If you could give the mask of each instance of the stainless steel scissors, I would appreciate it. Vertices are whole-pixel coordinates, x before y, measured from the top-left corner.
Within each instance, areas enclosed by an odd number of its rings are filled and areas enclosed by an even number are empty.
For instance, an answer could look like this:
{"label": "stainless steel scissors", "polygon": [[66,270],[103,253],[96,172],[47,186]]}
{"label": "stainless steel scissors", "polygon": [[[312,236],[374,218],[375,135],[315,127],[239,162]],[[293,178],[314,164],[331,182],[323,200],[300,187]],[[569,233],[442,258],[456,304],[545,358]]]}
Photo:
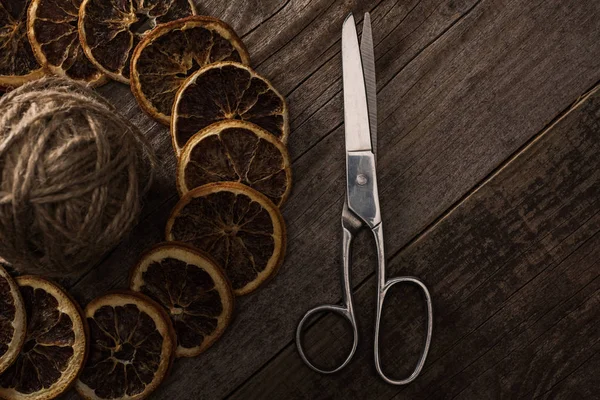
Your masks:
{"label": "stainless steel scissors", "polygon": [[[374,56],[370,17],[368,13],[364,17],[362,40],[359,48],[355,22],[352,13],[347,17],[343,25],[342,41],[343,79],[347,187],[341,222],[343,232],[342,253],[342,282],[343,288],[342,305],[322,305],[309,310],[304,316],[297,327],[296,336],[297,348],[302,359],[309,367],[318,372],[327,374],[339,371],[349,363],[355,353],[358,342],[358,332],[353,303],[351,282],[351,247],[353,238],[360,229],[369,228],[373,233],[377,249],[378,266],[377,281],[377,297],[374,348],[375,367],[379,375],[388,383],[398,385],[408,384],[418,376],[422,369],[430,347],[433,319],[431,296],[426,286],[417,278],[404,276],[386,280],[384,244],[377,185],[375,156],[376,150],[377,134],[376,90]],[[393,285],[407,283],[416,285],[423,291],[427,309],[427,328],[424,348],[413,372],[405,379],[392,379],[384,373],[381,366],[379,340],[381,319],[385,296]],[[353,343],[350,353],[342,364],[331,370],[322,370],[308,360],[302,344],[303,327],[312,315],[320,312],[331,312],[339,314],[350,322],[353,332]]]}

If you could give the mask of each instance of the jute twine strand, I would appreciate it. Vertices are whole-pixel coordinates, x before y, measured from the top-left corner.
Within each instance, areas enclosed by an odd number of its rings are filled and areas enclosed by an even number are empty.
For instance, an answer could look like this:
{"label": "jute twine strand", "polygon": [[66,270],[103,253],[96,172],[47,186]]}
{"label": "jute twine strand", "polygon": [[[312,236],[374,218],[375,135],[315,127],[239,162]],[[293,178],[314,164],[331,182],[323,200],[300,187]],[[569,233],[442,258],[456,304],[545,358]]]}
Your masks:
{"label": "jute twine strand", "polygon": [[101,256],[116,245],[130,229],[138,217],[141,206],[141,198],[151,184],[155,160],[151,147],[139,130],[101,97],[83,86],[62,78],[47,78],[24,86],[0,98],[0,255],[12,263],[17,270],[59,276],[69,275],[84,265],[98,262]]}

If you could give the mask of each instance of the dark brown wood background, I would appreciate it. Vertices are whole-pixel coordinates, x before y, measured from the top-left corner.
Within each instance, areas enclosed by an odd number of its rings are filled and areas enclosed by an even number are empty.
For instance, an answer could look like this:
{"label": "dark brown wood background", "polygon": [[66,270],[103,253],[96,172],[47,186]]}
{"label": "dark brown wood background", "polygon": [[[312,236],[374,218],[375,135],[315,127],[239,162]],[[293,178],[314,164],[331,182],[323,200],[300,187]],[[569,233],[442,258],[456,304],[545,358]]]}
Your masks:
{"label": "dark brown wood background", "polygon": [[[270,399],[560,398],[599,398],[600,354],[600,90],[600,1],[594,0],[202,0],[199,11],[224,19],[242,35],[258,71],[270,78],[290,102],[292,132],[289,142],[296,185],[284,211],[289,234],[287,258],[278,276],[263,289],[238,300],[236,319],[222,339],[202,357],[177,360],[170,377],[153,397],[159,399],[265,398]],[[352,10],[361,22],[364,11],[372,12],[377,71],[379,118],[379,185],[386,236],[388,275],[417,275],[431,288],[435,318],[431,350],[421,377],[406,387],[387,386],[375,374],[372,352],[375,289],[373,241],[366,233],[359,238],[354,253],[353,281],[362,340],[354,360],[344,371],[331,376],[317,375],[301,363],[293,341],[295,326],[306,310],[322,302],[339,302],[340,215],[344,190],[344,154],[340,40],[342,20]],[[144,249],[162,240],[164,224],[177,198],[174,182],[175,161],[167,129],[142,114],[126,86],[114,82],[99,90],[147,133],[161,159],[161,169],[136,230],[101,263],[64,283],[83,305],[107,290],[124,286],[128,271]],[[398,377],[414,365],[424,332],[423,308],[417,290],[407,287],[392,293],[384,318],[383,365]],[[327,315],[314,323],[305,336],[311,354],[324,365],[340,358],[350,339],[344,322]]]}

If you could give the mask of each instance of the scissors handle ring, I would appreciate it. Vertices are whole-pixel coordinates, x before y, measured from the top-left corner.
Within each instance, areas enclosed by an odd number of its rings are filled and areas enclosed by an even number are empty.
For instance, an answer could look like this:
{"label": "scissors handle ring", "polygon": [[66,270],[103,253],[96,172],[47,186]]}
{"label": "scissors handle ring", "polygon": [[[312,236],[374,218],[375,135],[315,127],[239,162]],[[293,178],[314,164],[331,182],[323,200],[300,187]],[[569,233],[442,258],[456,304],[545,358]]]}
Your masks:
{"label": "scissors handle ring", "polygon": [[[298,351],[303,362],[313,370],[319,373],[326,374],[332,374],[344,368],[351,360],[356,352],[358,341],[358,331],[354,314],[348,308],[336,305],[321,305],[309,310],[303,317],[298,325],[296,332],[296,342]],[[350,352],[344,362],[335,368],[329,370],[325,370],[318,367],[309,360],[304,350],[302,342],[302,337],[303,327],[310,317],[319,312],[328,312],[337,314],[349,321],[352,327],[353,335],[353,344]]]}
{"label": "scissors handle ring", "polygon": [[[397,385],[405,385],[415,380],[420,373],[424,365],[430,346],[432,336],[433,324],[433,313],[431,296],[425,284],[417,278],[408,276],[404,276],[388,280],[382,288],[380,292],[378,304],[375,337],[374,350],[374,354],[376,370],[383,380],[390,384]],[[380,334],[380,324],[385,297],[390,288],[396,284],[402,283],[412,283],[419,287],[423,292],[427,310],[427,328],[424,347],[416,366],[411,374],[406,379],[393,379],[388,377],[384,372],[381,365],[379,340]]]}

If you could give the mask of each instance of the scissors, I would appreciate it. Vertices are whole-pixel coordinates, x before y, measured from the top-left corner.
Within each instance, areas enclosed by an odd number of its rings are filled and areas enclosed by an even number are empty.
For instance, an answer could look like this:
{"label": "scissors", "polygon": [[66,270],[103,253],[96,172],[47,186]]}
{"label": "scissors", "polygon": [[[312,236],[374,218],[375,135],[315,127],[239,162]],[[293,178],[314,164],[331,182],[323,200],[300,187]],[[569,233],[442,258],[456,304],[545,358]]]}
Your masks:
{"label": "scissors", "polygon": [[[314,371],[326,374],[334,373],[345,367],[354,356],[358,342],[358,332],[354,309],[350,279],[351,273],[351,248],[354,236],[362,229],[369,228],[373,233],[377,249],[378,268],[377,279],[377,296],[374,345],[374,357],[376,370],[383,380],[393,385],[405,385],[415,380],[423,368],[429,349],[432,335],[433,315],[431,297],[427,287],[416,277],[404,276],[386,280],[384,243],[377,184],[375,158],[377,135],[376,89],[374,55],[370,16],[367,12],[364,18],[362,40],[359,46],[354,17],[351,13],[344,22],[342,32],[343,79],[347,186],[341,221],[343,233],[342,250],[342,305],[320,305],[308,311],[301,320],[296,330],[296,342],[301,359]],[[395,284],[415,284],[422,290],[427,307],[427,329],[424,347],[414,370],[406,379],[393,379],[384,373],[381,366],[379,341],[381,317],[386,294]],[[339,314],[350,322],[353,333],[353,343],[350,353],[342,364],[332,370],[323,370],[313,364],[306,356],[302,342],[303,328],[311,316],[321,312],[331,312]]]}

